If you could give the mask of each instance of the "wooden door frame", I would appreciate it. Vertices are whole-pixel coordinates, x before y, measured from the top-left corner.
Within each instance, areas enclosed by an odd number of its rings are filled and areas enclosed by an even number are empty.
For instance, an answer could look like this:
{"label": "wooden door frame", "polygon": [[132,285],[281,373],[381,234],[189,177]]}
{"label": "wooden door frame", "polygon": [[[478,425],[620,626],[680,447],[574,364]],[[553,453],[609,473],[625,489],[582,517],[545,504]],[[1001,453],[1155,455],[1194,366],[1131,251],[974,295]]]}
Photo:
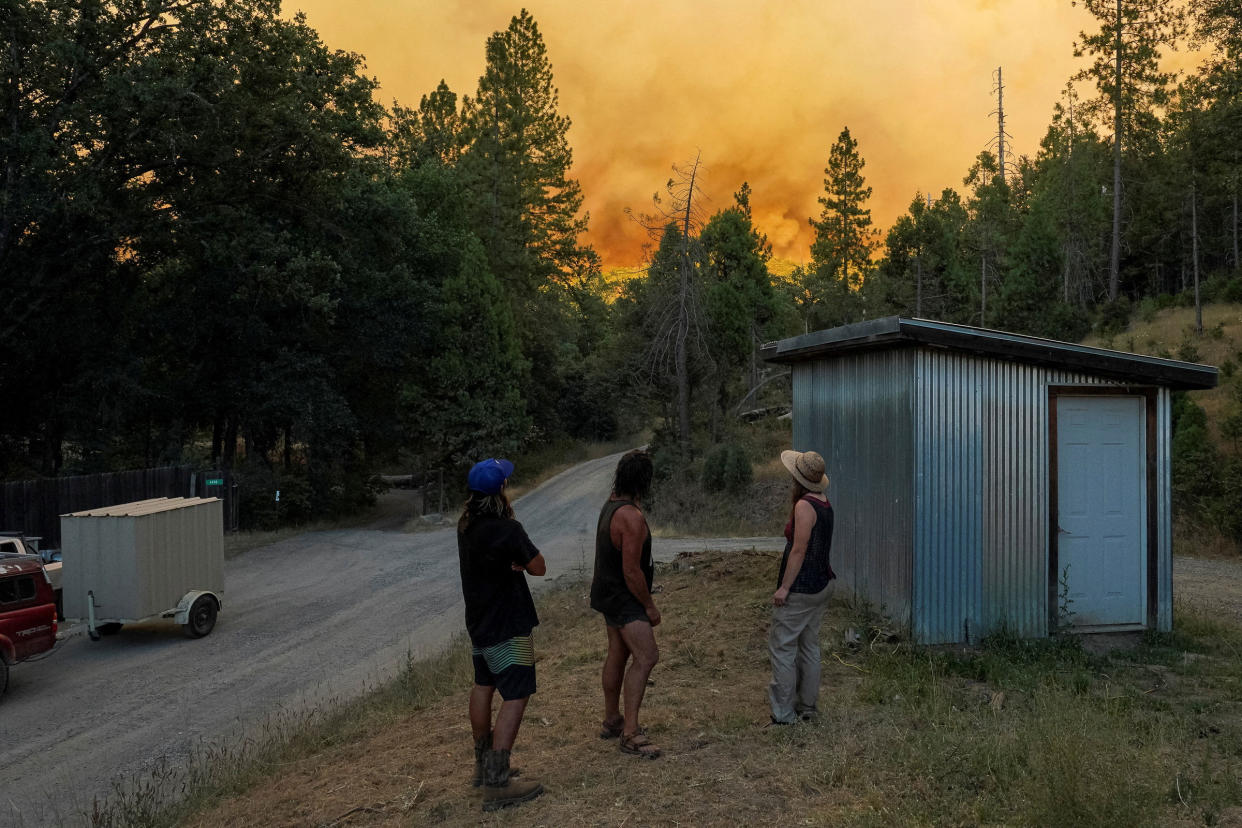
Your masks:
{"label": "wooden door frame", "polygon": [[1063,396],[1098,397],[1135,397],[1144,399],[1146,445],[1145,450],[1147,502],[1146,529],[1147,575],[1146,629],[1157,629],[1159,602],[1159,563],[1158,556],[1159,544],[1157,452],[1157,416],[1159,389],[1151,386],[1063,385],[1049,385],[1048,390],[1049,420],[1049,440],[1048,491],[1049,501],[1048,586],[1048,635],[1056,631],[1058,622],[1060,569],[1059,564],[1058,462],[1058,427],[1057,400]]}

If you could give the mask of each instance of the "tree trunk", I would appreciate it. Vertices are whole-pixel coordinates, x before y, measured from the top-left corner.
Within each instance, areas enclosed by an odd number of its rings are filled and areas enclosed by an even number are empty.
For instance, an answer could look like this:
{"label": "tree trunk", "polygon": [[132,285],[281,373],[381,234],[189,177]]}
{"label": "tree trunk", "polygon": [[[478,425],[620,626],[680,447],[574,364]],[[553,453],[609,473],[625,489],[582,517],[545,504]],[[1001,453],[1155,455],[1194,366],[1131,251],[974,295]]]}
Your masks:
{"label": "tree trunk", "polygon": [[1071,253],[1068,239],[1063,246],[1063,257],[1064,261],[1063,268],[1063,303],[1069,305],[1070,258]]}
{"label": "tree trunk", "polygon": [[213,425],[211,459],[213,469],[220,467],[223,446],[224,434],[224,417],[221,413],[217,412],[214,418]]}
{"label": "tree trunk", "polygon": [[223,449],[221,460],[223,467],[227,469],[233,469],[236,459],[236,453],[239,424],[235,416],[229,415],[225,421]]}
{"label": "tree trunk", "polygon": [[1110,302],[1116,301],[1119,293],[1120,229],[1122,205],[1121,164],[1122,132],[1122,51],[1123,47],[1122,34],[1123,27],[1122,8],[1122,0],[1117,0],[1116,9],[1114,114],[1113,181],[1113,217],[1108,296]]}
{"label": "tree trunk", "polygon": [[986,279],[986,260],[985,256],[981,256],[981,321],[980,323],[981,327],[986,327],[986,306],[987,302]]}
{"label": "tree trunk", "polygon": [[679,296],[680,301],[676,345],[676,375],[678,390],[679,443],[683,455],[689,456],[691,437],[687,341],[690,323],[689,310],[691,284],[690,231],[694,191],[698,162],[697,158],[690,177],[683,220],[682,256],[679,269],[680,273]]}
{"label": "tree trunk", "polygon": [[1202,311],[1200,292],[1200,282],[1199,259],[1197,224],[1197,196],[1195,180],[1192,175],[1191,203],[1192,213],[1192,266],[1194,286],[1195,318],[1195,333],[1201,336],[1203,332]]}
{"label": "tree trunk", "polygon": [[915,316],[922,319],[922,305],[923,285],[921,261],[921,257],[916,258],[916,297]]}
{"label": "tree trunk", "polygon": [[1239,262],[1238,212],[1238,196],[1235,189],[1232,198],[1232,231],[1233,253],[1233,263],[1235,272],[1242,268]]}

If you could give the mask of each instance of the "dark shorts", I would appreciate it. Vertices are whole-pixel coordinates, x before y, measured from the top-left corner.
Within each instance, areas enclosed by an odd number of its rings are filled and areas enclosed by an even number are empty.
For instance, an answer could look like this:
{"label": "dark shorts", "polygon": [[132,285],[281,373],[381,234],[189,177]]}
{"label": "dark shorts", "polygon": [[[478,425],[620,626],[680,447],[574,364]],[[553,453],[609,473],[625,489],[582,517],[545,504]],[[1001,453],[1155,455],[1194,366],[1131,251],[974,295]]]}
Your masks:
{"label": "dark shorts", "polygon": [[536,692],[536,678],[532,639],[530,635],[518,636],[488,647],[474,647],[472,652],[475,675],[474,681],[476,685],[495,687],[505,701],[526,698]]}
{"label": "dark shorts", "polygon": [[619,629],[635,621],[643,621],[650,624],[650,620],[644,608],[636,603],[624,607],[616,613],[602,612],[607,626]]}

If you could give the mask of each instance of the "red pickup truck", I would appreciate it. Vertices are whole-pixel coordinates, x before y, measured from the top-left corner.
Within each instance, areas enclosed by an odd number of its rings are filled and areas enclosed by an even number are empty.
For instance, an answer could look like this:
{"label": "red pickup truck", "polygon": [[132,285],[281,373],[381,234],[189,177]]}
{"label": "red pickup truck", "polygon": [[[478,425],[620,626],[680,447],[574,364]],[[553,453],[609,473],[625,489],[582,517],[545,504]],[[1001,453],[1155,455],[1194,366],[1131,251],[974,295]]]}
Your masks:
{"label": "red pickup truck", "polygon": [[0,696],[7,690],[9,667],[38,654],[51,650],[56,644],[57,614],[53,589],[39,558],[34,555],[0,555]]}

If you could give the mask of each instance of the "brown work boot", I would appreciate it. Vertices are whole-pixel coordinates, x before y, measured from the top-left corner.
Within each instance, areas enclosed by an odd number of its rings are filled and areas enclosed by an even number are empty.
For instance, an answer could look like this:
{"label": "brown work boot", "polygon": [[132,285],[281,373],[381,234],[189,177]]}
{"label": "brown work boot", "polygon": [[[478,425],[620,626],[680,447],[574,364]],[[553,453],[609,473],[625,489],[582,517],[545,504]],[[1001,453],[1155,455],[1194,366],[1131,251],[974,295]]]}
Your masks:
{"label": "brown work boot", "polygon": [[[486,752],[492,748],[492,732],[475,741],[475,766],[474,775],[471,783],[472,787],[479,787],[484,785],[486,776],[484,759]],[[509,777],[518,777],[521,773],[519,768],[513,767],[509,771]]]}
{"label": "brown work boot", "polygon": [[510,767],[510,750],[489,750],[484,753],[484,787],[482,807],[484,811],[490,811],[532,800],[543,792],[543,786],[535,780],[519,780],[513,777]]}
{"label": "brown work boot", "polygon": [[486,753],[492,748],[492,735],[489,731],[487,735],[476,740],[474,748],[475,752],[475,766],[474,775],[472,781],[472,787],[481,787],[485,782],[486,777],[484,760]]}

